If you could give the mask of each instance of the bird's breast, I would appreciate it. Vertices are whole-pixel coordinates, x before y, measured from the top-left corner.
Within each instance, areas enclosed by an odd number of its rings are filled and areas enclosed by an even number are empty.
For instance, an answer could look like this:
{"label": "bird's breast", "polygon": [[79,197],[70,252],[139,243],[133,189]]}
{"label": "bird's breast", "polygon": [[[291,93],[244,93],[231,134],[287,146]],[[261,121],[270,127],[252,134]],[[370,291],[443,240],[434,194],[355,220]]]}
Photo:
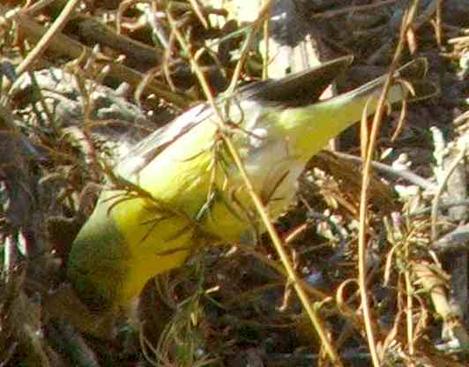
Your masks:
{"label": "bird's breast", "polygon": [[296,191],[298,178],[304,168],[305,164],[302,160],[292,154],[289,144],[286,140],[278,139],[275,141],[267,142],[263,145],[250,150],[245,160],[246,169],[253,182],[255,187],[263,202],[267,206],[272,217],[275,218],[283,212],[290,203]]}
{"label": "bird's breast", "polygon": [[[267,209],[271,218],[275,219],[285,211],[295,195],[298,178],[304,168],[304,162],[290,154],[287,143],[283,140],[267,141],[261,144],[240,147],[243,161],[247,174],[257,193]],[[238,169],[233,163],[229,170],[228,182],[223,193],[223,197],[214,202],[204,222],[204,228],[209,232],[215,234],[220,238],[227,241],[238,241],[252,231],[259,233],[264,231],[263,225],[259,222],[257,213]]]}

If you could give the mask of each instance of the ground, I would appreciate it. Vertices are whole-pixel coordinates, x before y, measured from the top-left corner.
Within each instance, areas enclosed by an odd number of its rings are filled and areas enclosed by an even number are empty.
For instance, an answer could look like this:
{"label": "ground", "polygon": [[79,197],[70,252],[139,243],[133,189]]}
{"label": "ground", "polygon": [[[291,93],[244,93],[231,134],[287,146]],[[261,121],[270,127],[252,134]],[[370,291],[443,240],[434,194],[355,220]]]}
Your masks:
{"label": "ground", "polygon": [[[271,6],[243,13],[243,2],[188,1],[172,2],[81,2],[66,16],[65,1],[27,3],[10,0],[0,4],[1,59],[0,132],[0,270],[0,365],[34,365],[291,366],[332,365],[369,366],[378,358],[383,365],[467,366],[468,337],[466,331],[468,312],[466,155],[469,87],[469,3],[465,1],[421,1],[417,6],[392,0],[348,1],[272,1]],[[298,296],[268,235],[261,234],[254,244],[236,243],[198,249],[185,266],[148,283],[137,309],[110,320],[106,333],[91,335],[89,326],[95,323],[93,312],[71,302],[56,301],[68,286],[65,264],[74,236],[91,213],[102,185],[119,155],[125,155],[132,145],[206,96],[190,60],[192,56],[214,95],[226,89],[234,78],[239,84],[282,75],[346,54],[354,54],[354,63],[345,76],[339,78],[329,93],[340,93],[388,71],[390,67],[421,57],[428,59],[427,79],[439,91],[424,100],[405,106],[405,114],[397,107],[382,119],[378,136],[371,137],[373,119],[347,131],[326,150],[312,159],[300,180],[296,203],[274,224],[290,260],[330,346],[328,350]],[[367,204],[363,203],[364,151],[370,148],[373,171],[367,186]],[[66,24],[49,42],[37,45],[63,16]],[[365,294],[370,313],[363,309]]]}

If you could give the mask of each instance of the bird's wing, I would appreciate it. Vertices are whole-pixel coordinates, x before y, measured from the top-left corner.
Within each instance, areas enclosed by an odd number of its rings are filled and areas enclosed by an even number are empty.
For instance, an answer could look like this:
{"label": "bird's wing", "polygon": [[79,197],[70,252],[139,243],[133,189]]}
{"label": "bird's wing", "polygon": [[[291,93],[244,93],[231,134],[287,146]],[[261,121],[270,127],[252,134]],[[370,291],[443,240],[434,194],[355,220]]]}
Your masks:
{"label": "bird's wing", "polygon": [[[270,103],[288,106],[298,106],[310,104],[316,102],[325,89],[330,85],[337,76],[348,67],[353,60],[353,56],[345,56],[324,63],[312,68],[293,74],[277,80],[270,80],[253,83],[239,89],[235,95],[230,97],[239,101],[246,100],[253,100],[260,103]],[[193,128],[204,121],[212,115],[212,108],[205,103],[196,106],[187,111],[165,126],[155,131],[136,145],[119,163],[117,171],[123,177],[128,178],[137,173],[166,148],[174,142],[181,136],[187,133]],[[220,96],[219,101],[226,101],[226,97]]]}
{"label": "bird's wing", "polygon": [[269,102],[284,105],[291,107],[298,107],[316,102],[327,87],[344,71],[349,67],[353,60],[353,56],[346,56],[328,61],[317,66],[292,74],[280,79],[262,81],[254,83],[240,89],[238,93],[241,99],[252,99],[261,102]]}
{"label": "bird's wing", "polygon": [[196,106],[183,113],[168,124],[155,131],[136,144],[130,152],[126,156],[121,159],[117,168],[118,174],[125,178],[129,178],[133,175],[137,173],[142,169],[158,155],[181,136],[187,133],[193,128],[204,121],[212,115],[211,107],[204,103]]}

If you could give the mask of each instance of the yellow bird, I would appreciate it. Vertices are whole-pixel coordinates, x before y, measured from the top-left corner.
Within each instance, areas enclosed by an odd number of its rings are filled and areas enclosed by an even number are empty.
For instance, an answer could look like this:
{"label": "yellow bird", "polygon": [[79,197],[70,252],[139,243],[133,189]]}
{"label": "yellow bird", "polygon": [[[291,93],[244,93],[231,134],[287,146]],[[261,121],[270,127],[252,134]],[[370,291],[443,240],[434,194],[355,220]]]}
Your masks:
{"label": "yellow bird", "polygon": [[[220,136],[220,127],[216,115],[208,104],[201,104],[187,111],[166,126],[154,132],[138,144],[114,169],[115,179],[104,188],[94,211],[81,230],[73,243],[68,263],[68,277],[82,300],[93,309],[106,310],[124,307],[137,297],[148,280],[156,275],[182,265],[193,250],[199,246],[219,242],[237,242],[264,231],[237,169]],[[374,112],[385,78],[381,77],[351,91],[323,101],[318,101],[322,92],[353,60],[348,56],[333,60],[311,69],[276,80],[259,82],[248,86],[231,96],[219,96],[216,101],[225,121],[224,133],[229,135],[237,149],[255,189],[273,218],[278,217],[292,201],[296,190],[296,183],[308,160],[343,130],[361,118],[365,107],[368,115]],[[426,60],[417,59],[399,69],[394,78],[421,78],[426,71]],[[393,83],[386,98],[389,103],[401,102],[409,93],[409,88],[401,83]]]}

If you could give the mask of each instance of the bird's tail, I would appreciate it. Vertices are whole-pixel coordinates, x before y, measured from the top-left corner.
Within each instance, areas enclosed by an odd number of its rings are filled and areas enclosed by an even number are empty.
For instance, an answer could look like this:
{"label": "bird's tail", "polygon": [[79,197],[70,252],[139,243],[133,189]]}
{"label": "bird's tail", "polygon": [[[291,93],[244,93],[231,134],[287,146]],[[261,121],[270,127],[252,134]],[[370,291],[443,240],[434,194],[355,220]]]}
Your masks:
{"label": "bird's tail", "polygon": [[[341,112],[336,116],[336,120],[345,125],[350,124],[361,119],[364,108],[367,115],[371,115],[375,112],[379,97],[388,75],[383,75],[355,89],[319,103],[327,110],[332,109]],[[428,66],[426,59],[419,58],[404,65],[397,70],[393,76],[393,81],[386,98],[387,103],[391,104],[399,102],[405,99],[408,101],[414,101],[428,98],[437,94],[438,90],[434,84],[426,80],[423,80],[427,72]],[[337,110],[336,106],[343,107]]]}
{"label": "bird's tail", "polygon": [[[375,112],[381,92],[388,75],[384,75],[350,91],[320,102],[307,106],[288,110],[279,117],[282,126],[288,126],[295,135],[298,154],[308,158],[321,149],[330,138],[334,137],[354,123],[361,120],[364,114],[370,116]],[[427,98],[437,93],[437,89],[432,83],[423,80],[427,70],[427,63],[425,59],[417,59],[404,65],[395,72],[391,86],[387,94],[386,102],[390,104],[399,102],[403,100],[417,100]]]}
{"label": "bird's tail", "polygon": [[[422,58],[418,58],[408,63],[397,69],[393,76],[394,81],[389,91],[387,99],[388,103],[394,103],[402,101],[405,98],[410,101],[425,99],[433,96],[438,93],[436,86],[432,83],[423,79],[426,75],[428,68],[428,63],[426,59]],[[348,100],[359,100],[364,98],[368,98],[374,95],[379,96],[386,80],[388,76],[383,75],[349,92],[340,95],[330,100],[339,99],[342,103]]]}
{"label": "bird's tail", "polygon": [[[395,79],[414,80],[419,80],[425,77],[428,69],[428,64],[427,60],[423,58],[419,58],[411,61],[397,69],[393,76]],[[368,93],[372,89],[380,87],[383,85],[388,75],[383,75],[353,90],[348,93],[357,96]]]}

